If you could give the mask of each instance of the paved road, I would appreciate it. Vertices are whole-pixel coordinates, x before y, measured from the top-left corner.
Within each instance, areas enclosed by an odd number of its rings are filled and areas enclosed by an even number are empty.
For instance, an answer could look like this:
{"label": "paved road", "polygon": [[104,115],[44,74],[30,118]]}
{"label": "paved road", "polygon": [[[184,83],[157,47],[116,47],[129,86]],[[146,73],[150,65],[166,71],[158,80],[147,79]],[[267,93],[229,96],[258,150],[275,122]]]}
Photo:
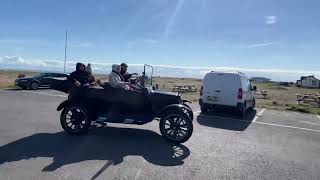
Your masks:
{"label": "paved road", "polygon": [[54,111],[58,104],[65,99],[65,94],[49,90],[29,91],[0,90],[0,179],[22,179],[26,180],[47,179],[185,179],[320,179],[320,118],[314,115],[310,115],[261,109],[251,112],[246,119],[240,120],[235,116],[218,112],[212,115],[199,115],[197,107],[194,106],[195,117],[193,135],[187,143],[177,146],[167,143],[160,135],[157,121],[142,126],[130,125],[111,125],[106,128],[93,130],[88,135],[76,137],[68,135],[62,131],[59,122],[59,112]]}

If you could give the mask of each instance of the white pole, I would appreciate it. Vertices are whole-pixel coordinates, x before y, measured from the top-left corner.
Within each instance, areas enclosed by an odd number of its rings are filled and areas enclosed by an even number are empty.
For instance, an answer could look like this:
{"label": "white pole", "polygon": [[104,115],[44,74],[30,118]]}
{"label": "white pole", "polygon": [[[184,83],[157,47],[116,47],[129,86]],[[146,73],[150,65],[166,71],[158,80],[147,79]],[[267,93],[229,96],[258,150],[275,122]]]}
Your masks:
{"label": "white pole", "polygon": [[65,74],[65,69],[67,54],[67,30],[66,28],[65,41],[65,53],[64,66],[64,72]]}

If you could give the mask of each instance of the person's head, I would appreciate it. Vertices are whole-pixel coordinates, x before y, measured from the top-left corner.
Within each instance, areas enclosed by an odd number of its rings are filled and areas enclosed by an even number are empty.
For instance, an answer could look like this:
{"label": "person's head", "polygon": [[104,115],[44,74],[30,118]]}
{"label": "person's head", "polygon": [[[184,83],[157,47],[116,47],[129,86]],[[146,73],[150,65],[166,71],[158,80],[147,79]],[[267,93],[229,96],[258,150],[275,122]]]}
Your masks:
{"label": "person's head", "polygon": [[121,72],[123,73],[127,72],[128,65],[125,63],[123,63],[119,66],[121,66]]}
{"label": "person's head", "polygon": [[79,62],[76,64],[76,71],[84,71],[85,69],[85,65]]}
{"label": "person's head", "polygon": [[113,64],[112,67],[112,71],[114,71],[120,73],[121,69],[121,66],[117,64]]}
{"label": "person's head", "polygon": [[90,67],[91,65],[89,62],[87,66]]}

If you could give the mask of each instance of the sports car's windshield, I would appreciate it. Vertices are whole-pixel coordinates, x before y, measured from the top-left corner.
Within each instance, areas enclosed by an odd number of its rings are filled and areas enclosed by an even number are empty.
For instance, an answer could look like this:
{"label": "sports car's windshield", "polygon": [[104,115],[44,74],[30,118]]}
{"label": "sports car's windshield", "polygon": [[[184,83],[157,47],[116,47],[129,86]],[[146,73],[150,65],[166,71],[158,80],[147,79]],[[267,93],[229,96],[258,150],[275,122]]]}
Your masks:
{"label": "sports car's windshield", "polygon": [[45,73],[40,73],[33,76],[35,78],[46,77],[48,75]]}

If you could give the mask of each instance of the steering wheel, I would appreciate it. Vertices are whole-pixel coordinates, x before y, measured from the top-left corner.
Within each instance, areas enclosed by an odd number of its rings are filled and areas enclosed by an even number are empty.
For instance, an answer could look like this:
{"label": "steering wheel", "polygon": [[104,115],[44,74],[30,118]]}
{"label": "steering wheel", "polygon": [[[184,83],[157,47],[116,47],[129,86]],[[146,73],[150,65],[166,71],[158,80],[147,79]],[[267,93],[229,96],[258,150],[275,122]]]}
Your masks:
{"label": "steering wheel", "polygon": [[143,89],[144,88],[139,82],[141,78],[139,75],[138,77],[137,77],[133,80],[132,81],[133,83],[131,84],[136,84],[141,88]]}

